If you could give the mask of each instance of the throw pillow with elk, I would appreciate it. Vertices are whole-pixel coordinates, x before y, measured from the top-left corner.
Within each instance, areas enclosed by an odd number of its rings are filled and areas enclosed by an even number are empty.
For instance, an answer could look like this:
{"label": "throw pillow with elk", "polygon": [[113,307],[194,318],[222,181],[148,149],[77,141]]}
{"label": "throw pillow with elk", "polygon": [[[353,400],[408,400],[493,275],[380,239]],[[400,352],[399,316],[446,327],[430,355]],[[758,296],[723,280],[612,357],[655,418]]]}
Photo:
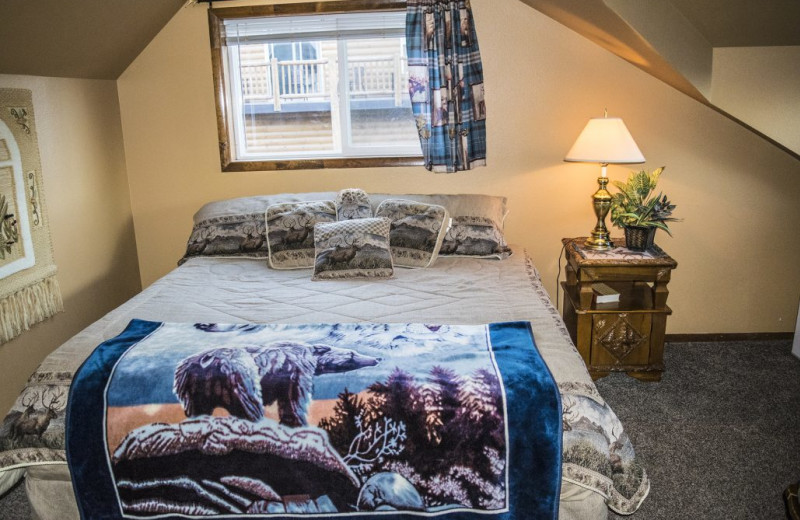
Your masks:
{"label": "throw pillow with elk", "polygon": [[315,256],[313,280],[356,278],[387,278],[393,276],[393,267],[389,236],[390,232],[390,220],[386,218],[365,218],[331,223],[318,223],[315,227],[314,236],[316,256]]}
{"label": "throw pillow with elk", "polygon": [[394,265],[403,267],[422,268],[428,267],[434,264],[450,221],[448,211],[442,206],[406,200],[390,199],[382,202],[376,210],[376,217],[388,217],[391,221],[390,244]]}
{"label": "throw pillow with elk", "polygon": [[489,218],[472,216],[458,216],[452,218],[452,224],[445,236],[439,252],[440,255],[504,259],[511,255],[511,251],[506,242],[502,230],[496,222]]}
{"label": "throw pillow with elk", "polygon": [[335,199],[338,221],[373,217],[372,208],[368,194],[363,190],[356,188],[348,188],[340,191]]}
{"label": "throw pillow with elk", "polygon": [[315,247],[314,242],[314,230],[317,223],[335,222],[337,220],[335,203],[331,201],[311,201],[309,202],[281,203],[267,207],[266,214],[267,237],[269,252],[269,263],[272,268],[281,269],[309,268],[314,266]]}

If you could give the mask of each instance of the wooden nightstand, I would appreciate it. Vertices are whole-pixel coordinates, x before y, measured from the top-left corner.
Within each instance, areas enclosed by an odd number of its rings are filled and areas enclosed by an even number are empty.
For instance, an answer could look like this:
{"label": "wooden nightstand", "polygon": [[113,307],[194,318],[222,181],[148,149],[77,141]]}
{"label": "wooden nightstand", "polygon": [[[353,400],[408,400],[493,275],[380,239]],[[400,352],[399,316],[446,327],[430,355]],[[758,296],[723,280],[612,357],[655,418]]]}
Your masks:
{"label": "wooden nightstand", "polygon": [[[622,371],[640,380],[659,381],[663,370],[663,352],[666,318],[672,311],[666,304],[668,295],[667,284],[678,263],[656,246],[644,254],[624,249],[624,239],[616,238],[612,239],[616,247],[608,251],[593,251],[583,247],[584,238],[562,238],[566,253],[566,281],[561,284],[564,294],[563,317],[572,339],[584,360],[593,379],[604,377],[612,371]],[[593,282],[603,282],[620,292],[620,302],[597,304],[592,286]]]}

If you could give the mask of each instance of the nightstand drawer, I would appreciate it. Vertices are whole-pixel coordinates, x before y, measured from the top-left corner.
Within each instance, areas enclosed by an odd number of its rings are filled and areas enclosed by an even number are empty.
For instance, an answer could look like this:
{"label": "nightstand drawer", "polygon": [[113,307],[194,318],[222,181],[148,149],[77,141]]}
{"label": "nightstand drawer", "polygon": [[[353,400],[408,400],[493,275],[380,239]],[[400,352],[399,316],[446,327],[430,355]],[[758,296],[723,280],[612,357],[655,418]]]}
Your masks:
{"label": "nightstand drawer", "polygon": [[614,369],[623,366],[640,366],[648,364],[650,353],[650,346],[652,323],[652,313],[609,313],[592,315],[591,366],[598,369]]}

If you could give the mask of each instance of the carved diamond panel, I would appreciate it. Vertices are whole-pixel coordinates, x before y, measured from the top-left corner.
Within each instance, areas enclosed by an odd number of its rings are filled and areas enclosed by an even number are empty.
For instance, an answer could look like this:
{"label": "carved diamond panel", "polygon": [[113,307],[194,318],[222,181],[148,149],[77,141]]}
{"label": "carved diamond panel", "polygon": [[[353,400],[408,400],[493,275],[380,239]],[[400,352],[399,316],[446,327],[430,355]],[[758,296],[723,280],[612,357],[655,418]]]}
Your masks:
{"label": "carved diamond panel", "polygon": [[622,361],[626,357],[634,350],[647,340],[647,336],[641,334],[628,320],[626,314],[619,314],[613,325],[608,328],[603,332],[602,331],[606,324],[606,320],[602,319],[596,322],[596,326],[597,342],[613,355],[618,363]]}

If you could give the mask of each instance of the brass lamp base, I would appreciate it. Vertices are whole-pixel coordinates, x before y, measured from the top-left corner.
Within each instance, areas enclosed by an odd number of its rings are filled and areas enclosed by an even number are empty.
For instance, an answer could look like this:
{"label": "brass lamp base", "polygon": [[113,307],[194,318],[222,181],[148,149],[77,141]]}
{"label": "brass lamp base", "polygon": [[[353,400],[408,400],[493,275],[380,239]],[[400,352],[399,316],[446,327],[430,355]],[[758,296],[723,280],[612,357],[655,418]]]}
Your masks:
{"label": "brass lamp base", "polygon": [[593,196],[594,211],[597,218],[597,223],[590,236],[584,243],[584,248],[595,250],[608,250],[614,248],[613,243],[610,239],[610,234],[605,225],[605,218],[610,208],[612,197],[606,188],[609,181],[607,177],[598,177],[598,181],[599,189]]}
{"label": "brass lamp base", "polygon": [[592,231],[592,237],[588,238],[584,243],[584,248],[594,250],[608,250],[614,247],[613,243],[610,239],[608,233],[605,233],[605,235],[598,234],[594,231]]}

